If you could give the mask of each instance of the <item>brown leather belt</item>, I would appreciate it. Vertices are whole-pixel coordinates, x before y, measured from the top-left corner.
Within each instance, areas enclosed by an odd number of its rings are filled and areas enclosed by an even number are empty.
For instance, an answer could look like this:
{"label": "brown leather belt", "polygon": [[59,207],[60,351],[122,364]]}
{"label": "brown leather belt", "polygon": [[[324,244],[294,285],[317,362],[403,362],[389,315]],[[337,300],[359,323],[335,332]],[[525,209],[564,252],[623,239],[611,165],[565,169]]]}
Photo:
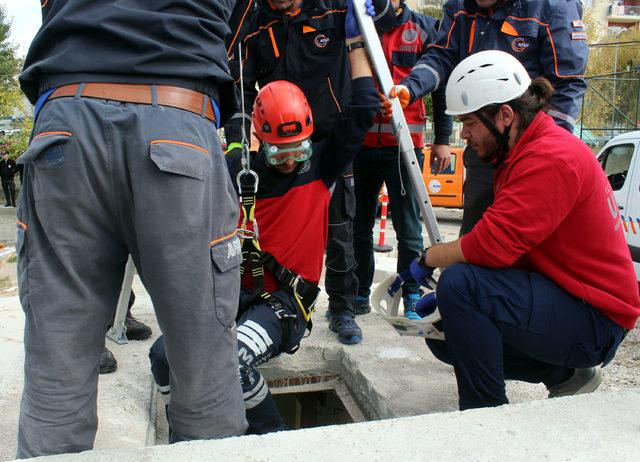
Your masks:
{"label": "brown leather belt", "polygon": [[[182,109],[205,117],[215,123],[216,120],[210,97],[195,91],[180,87],[161,85],[156,85],[156,103],[161,106],[165,106]],[[79,96],[93,98],[151,105],[153,101],[153,85],[100,83],[86,83]],[[81,84],[69,84],[58,88],[49,96],[49,100],[62,97],[74,97],[78,92]]]}

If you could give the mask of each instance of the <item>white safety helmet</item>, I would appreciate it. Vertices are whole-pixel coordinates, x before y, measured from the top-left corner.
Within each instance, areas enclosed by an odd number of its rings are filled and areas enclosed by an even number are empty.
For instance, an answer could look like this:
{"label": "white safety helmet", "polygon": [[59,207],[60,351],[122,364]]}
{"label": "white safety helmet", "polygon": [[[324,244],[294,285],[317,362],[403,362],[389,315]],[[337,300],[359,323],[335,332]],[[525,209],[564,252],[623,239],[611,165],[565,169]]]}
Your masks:
{"label": "white safety helmet", "polygon": [[494,50],[490,50],[473,54],[462,61],[454,68],[448,80],[446,88],[446,113],[450,115],[458,115],[472,113],[484,107],[492,104],[509,102],[522,96],[531,84],[531,79],[522,64],[513,56],[505,52]]}

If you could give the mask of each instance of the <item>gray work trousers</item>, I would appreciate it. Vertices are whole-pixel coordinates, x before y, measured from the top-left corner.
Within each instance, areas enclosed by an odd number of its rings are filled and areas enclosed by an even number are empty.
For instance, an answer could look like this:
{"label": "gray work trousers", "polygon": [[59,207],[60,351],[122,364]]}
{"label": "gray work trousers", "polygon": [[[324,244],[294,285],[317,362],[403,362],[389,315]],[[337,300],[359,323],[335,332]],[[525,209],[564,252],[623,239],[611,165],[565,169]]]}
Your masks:
{"label": "gray work trousers", "polygon": [[131,257],[152,300],[160,327],[165,337],[167,358],[171,368],[172,402],[168,410],[175,441],[216,438],[243,434],[247,427],[238,372],[237,341],[234,325],[239,293],[240,245],[235,233],[238,217],[238,203],[212,122],[203,117],[179,109],[75,97],[48,101],[37,118],[32,142],[19,161],[25,165],[23,188],[19,197],[17,250],[20,298],[25,314],[25,377],[18,432],[18,458],[91,450],[97,427],[96,401],[99,363],[108,324],[113,319],[128,253]]}

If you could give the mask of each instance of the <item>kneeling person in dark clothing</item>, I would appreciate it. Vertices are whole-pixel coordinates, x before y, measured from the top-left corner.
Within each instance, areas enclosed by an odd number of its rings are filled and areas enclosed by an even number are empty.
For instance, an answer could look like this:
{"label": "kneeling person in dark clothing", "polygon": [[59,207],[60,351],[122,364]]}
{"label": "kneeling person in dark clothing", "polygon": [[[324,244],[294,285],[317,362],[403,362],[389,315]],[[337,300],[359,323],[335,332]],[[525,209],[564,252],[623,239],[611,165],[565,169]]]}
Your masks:
{"label": "kneeling person in dark clothing", "polygon": [[[247,432],[260,434],[286,429],[263,377],[255,367],[284,352],[291,354],[296,351],[306,330],[311,328],[310,313],[315,305],[327,236],[330,188],[356,154],[380,104],[371,75],[371,70],[363,48],[353,48],[349,55],[352,69],[352,85],[351,102],[338,117],[329,136],[321,141],[312,143],[310,137],[313,132],[312,112],[302,91],[296,85],[282,80],[269,83],[260,90],[254,105],[252,121],[256,134],[262,145],[258,155],[251,159],[251,168],[259,177],[257,192],[253,175],[243,171],[240,154],[229,153],[226,159],[231,176],[241,184],[242,211],[241,224],[242,249],[233,246],[233,236],[229,236],[228,252],[244,252],[242,288],[237,319],[239,367],[249,428]],[[153,375],[162,393],[168,397],[170,372],[164,353],[163,339],[161,336],[151,348],[150,355]],[[359,37],[346,41],[357,42]]]}

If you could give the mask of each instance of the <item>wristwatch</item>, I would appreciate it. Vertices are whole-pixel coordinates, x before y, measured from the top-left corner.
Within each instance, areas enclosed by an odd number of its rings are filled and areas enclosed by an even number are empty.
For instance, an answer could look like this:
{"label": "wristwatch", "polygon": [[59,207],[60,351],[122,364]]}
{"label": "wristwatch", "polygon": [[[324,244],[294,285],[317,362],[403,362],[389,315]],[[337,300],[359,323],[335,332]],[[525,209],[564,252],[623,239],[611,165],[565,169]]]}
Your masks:
{"label": "wristwatch", "polygon": [[426,268],[433,268],[431,269],[435,268],[430,266],[426,263],[426,259],[427,253],[430,248],[429,246],[422,251],[420,253],[418,259],[418,264]]}
{"label": "wristwatch", "polygon": [[358,42],[353,42],[346,45],[348,53],[356,49],[361,48],[365,48],[365,43],[362,41],[356,41]]}

